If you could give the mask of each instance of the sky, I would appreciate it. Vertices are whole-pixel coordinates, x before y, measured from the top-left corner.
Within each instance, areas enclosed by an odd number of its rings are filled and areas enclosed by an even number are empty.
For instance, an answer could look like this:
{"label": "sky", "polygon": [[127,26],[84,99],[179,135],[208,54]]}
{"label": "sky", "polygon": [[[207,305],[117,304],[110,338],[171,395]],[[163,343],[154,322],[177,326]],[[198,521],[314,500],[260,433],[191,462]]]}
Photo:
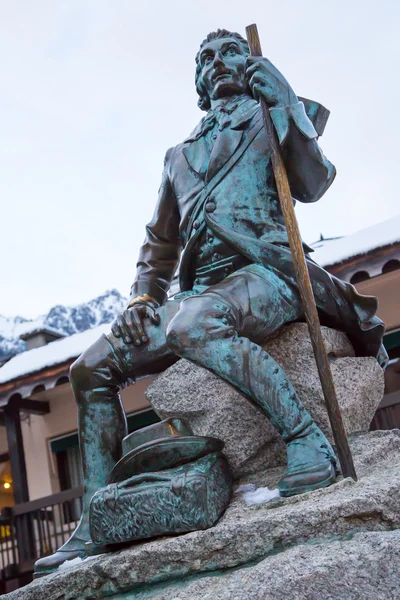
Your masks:
{"label": "sky", "polygon": [[334,0],[282,0],[278,2],[218,0],[209,3],[178,0],[139,2],[135,0],[13,0],[0,0],[0,315],[34,318],[56,304],[82,303],[113,287],[126,296],[134,278],[137,254],[144,237],[144,226],[151,218],[155,206],[165,152],[185,138],[201,118],[194,86],[194,56],[206,34],[220,27],[244,33],[246,24],[257,23],[264,54],[283,72],[297,94],[313,99],[330,109],[331,115],[319,144],[338,170],[336,180],[319,203],[295,207],[303,237],[309,243],[323,236],[346,235],[399,214],[397,149],[399,140],[400,60],[398,28],[400,5],[392,0]]}

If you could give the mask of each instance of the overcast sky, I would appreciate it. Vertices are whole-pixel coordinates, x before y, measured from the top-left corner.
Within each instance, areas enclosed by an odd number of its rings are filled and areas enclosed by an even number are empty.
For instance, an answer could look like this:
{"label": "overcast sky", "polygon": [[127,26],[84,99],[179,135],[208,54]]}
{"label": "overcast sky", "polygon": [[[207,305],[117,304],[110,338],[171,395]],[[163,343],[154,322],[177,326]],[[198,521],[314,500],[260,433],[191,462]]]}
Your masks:
{"label": "overcast sky", "polygon": [[400,213],[398,194],[399,92],[399,4],[391,0],[330,0],[231,1],[193,2],[189,0],[113,0],[0,0],[0,187],[1,213],[0,314],[34,317],[47,311],[52,305],[81,303],[112,287],[127,295],[135,273],[136,257],[156,201],[165,151],[188,135],[201,117],[194,86],[194,55],[207,32],[223,27],[243,33],[247,24],[257,22],[264,53],[282,71],[298,94],[317,100],[332,111],[321,145],[326,155],[337,166],[337,178],[330,190],[318,203],[296,209],[304,239],[310,243],[320,236],[345,235]]}

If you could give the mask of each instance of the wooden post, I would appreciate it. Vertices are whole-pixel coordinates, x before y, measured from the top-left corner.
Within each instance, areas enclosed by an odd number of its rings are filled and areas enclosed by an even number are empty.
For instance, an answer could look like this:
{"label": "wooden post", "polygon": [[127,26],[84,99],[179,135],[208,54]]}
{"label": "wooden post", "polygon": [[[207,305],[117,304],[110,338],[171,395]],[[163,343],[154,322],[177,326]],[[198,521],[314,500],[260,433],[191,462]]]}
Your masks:
{"label": "wooden post", "polygon": [[[260,101],[265,128],[270,148],[273,170],[292,255],[298,285],[321,383],[343,476],[357,479],[352,457],[345,431],[337,399],[331,371],[322,336],[320,323],[314,297],[298,225],[295,213],[287,175],[278,140],[266,102],[261,97]],[[246,27],[246,34],[252,56],[263,56],[256,24]]]}
{"label": "wooden post", "polygon": [[[13,489],[15,504],[20,504],[29,501],[29,496],[26,467],[22,434],[18,401],[11,398],[8,405],[4,407],[4,422],[6,429],[10,459]],[[26,563],[31,562],[35,557],[34,529],[32,520],[28,514],[21,518],[16,517],[15,522],[19,562],[20,567]]]}
{"label": "wooden post", "polygon": [[16,504],[29,501],[29,496],[27,480],[27,476],[22,435],[20,419],[19,408],[12,403],[4,407],[4,422],[6,429],[8,445],[8,450],[10,457],[11,471],[13,483],[14,500]]}

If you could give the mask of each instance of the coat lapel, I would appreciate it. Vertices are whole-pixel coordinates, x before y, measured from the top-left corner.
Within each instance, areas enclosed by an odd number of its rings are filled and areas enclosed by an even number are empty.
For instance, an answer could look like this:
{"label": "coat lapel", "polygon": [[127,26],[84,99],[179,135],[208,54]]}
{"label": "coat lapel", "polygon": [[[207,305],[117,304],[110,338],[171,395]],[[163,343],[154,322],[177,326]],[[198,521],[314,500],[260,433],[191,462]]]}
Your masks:
{"label": "coat lapel", "polygon": [[220,131],[212,150],[206,176],[206,182],[210,181],[215,175],[227,162],[239,146],[244,136],[244,131],[249,123],[260,108],[257,102],[249,98],[232,113],[231,125]]}
{"label": "coat lapel", "polygon": [[229,159],[238,147],[242,140],[243,136],[243,131],[259,109],[259,104],[254,100],[249,98],[232,113],[232,119],[231,124],[220,132],[210,155],[207,143],[203,132],[206,128],[207,117],[201,120],[189,137],[184,140],[184,146],[182,151],[188,164],[200,177],[208,182],[224,165]]}
{"label": "coat lapel", "polygon": [[200,177],[204,179],[208,166],[210,155],[203,132],[207,127],[206,122],[208,117],[204,117],[190,135],[183,142],[184,146],[182,151],[188,164]]}
{"label": "coat lapel", "polygon": [[183,148],[182,151],[189,166],[190,166],[203,180],[206,174],[209,161],[210,155],[204,135],[196,140],[191,141],[188,145]]}

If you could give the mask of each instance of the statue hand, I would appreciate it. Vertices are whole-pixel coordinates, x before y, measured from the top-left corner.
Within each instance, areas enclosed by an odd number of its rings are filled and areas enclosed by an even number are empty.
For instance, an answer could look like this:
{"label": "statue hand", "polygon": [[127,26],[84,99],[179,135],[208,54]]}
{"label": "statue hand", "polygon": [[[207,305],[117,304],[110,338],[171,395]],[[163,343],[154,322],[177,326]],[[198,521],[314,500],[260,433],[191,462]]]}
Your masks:
{"label": "statue hand", "polygon": [[116,337],[120,337],[128,344],[133,343],[138,346],[149,341],[148,335],[146,333],[144,325],[144,319],[149,318],[154,325],[159,325],[160,319],[155,309],[150,303],[143,302],[139,302],[134,304],[131,308],[126,309],[123,313],[116,318],[111,327],[112,332]]}
{"label": "statue hand", "polygon": [[263,57],[259,57],[249,56],[246,61],[246,74],[249,84],[254,96],[257,100],[262,96],[269,106],[284,106],[297,103],[298,100],[296,95],[287,81],[284,77],[269,60]]}

